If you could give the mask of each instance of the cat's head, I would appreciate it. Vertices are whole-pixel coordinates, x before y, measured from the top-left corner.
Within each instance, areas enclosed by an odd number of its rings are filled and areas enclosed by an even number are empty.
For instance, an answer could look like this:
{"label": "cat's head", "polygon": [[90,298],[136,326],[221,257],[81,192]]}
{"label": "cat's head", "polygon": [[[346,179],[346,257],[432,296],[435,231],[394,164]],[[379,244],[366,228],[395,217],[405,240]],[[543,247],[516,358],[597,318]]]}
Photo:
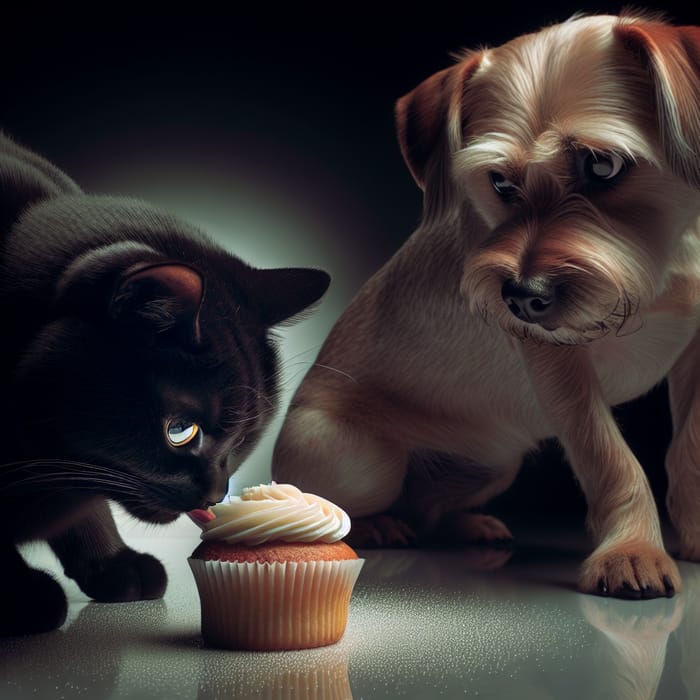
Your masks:
{"label": "cat's head", "polygon": [[[278,363],[271,329],[299,315],[322,296],[330,282],[327,273],[312,269],[254,269],[175,219],[151,217],[147,222],[134,208],[104,201],[81,209],[80,231],[67,234],[89,239],[94,227],[98,244],[86,246],[64,266],[54,287],[47,319],[22,356],[16,372],[14,428],[21,457],[56,461],[55,485],[101,493],[120,502],[133,515],[152,522],[167,522],[181,513],[222,499],[229,477],[253,448],[276,408]],[[49,210],[54,218],[69,226],[71,218]],[[25,217],[23,226],[32,225],[32,217]]]}

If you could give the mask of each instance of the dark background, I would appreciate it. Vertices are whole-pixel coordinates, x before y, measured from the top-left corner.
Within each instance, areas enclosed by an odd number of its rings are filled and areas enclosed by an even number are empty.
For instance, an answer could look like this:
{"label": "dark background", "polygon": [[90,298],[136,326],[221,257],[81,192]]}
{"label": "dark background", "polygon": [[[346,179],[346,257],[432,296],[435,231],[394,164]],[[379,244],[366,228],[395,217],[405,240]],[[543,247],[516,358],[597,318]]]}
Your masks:
{"label": "dark background", "polygon": [[[575,11],[618,11],[623,3],[508,4],[500,1],[469,9],[466,4],[429,2],[412,9],[406,5],[330,3],[317,7],[293,3],[217,13],[203,4],[188,3],[186,11],[154,11],[127,5],[75,15],[34,11],[31,16],[5,21],[1,46],[3,95],[0,128],[58,164],[88,191],[135,195],[172,207],[200,223],[222,229],[229,245],[259,264],[314,264],[328,268],[335,281],[321,336],[363,281],[397,249],[419,220],[421,196],[402,161],[394,134],[393,111],[394,101],[432,73],[448,65],[455,50],[501,43],[516,35],[571,16]],[[555,449],[548,458],[526,466],[517,502],[531,513],[579,513],[582,505],[567,469],[562,469]],[[662,456],[669,429],[663,389],[621,413],[622,424],[659,490],[663,490]],[[652,6],[679,23],[699,24],[699,11],[686,2]],[[516,501],[508,494],[498,505],[509,510]]]}

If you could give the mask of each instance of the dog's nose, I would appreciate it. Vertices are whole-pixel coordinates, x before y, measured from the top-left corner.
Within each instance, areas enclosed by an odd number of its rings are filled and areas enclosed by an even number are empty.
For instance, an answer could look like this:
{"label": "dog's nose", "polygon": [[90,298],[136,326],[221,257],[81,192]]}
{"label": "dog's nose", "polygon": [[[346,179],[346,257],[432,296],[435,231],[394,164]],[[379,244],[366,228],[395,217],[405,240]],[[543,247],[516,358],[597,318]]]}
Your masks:
{"label": "dog's nose", "polygon": [[524,278],[520,281],[508,280],[502,285],[502,296],[509,309],[518,319],[530,323],[542,323],[548,320],[553,316],[556,298],[555,288],[547,278],[539,276]]}

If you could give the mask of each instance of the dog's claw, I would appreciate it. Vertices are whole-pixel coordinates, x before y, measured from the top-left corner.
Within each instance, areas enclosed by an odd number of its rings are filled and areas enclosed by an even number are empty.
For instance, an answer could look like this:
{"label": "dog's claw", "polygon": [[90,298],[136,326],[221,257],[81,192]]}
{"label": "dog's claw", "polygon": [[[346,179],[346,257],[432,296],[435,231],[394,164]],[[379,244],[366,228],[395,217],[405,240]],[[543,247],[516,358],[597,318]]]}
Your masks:
{"label": "dog's claw", "polygon": [[627,581],[624,581],[620,592],[620,597],[633,600],[638,600],[642,598],[642,590],[637,588]]}
{"label": "dog's claw", "polygon": [[641,589],[641,599],[652,599],[660,597],[660,591],[653,586],[646,586]]}
{"label": "dog's claw", "polygon": [[669,576],[665,575],[662,580],[664,584],[666,595],[668,597],[673,597],[675,594],[675,587]]}
{"label": "dog's claw", "polygon": [[608,583],[606,577],[601,577],[598,582],[598,590],[601,595],[607,596],[609,592]]}

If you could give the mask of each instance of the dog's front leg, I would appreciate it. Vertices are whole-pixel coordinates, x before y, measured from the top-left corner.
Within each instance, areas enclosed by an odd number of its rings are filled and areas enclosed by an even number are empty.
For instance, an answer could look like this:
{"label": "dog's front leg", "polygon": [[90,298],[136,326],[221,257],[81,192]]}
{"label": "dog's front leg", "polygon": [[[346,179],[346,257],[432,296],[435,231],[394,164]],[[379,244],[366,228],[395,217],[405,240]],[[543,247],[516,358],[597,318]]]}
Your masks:
{"label": "dog's front leg", "polygon": [[700,563],[700,332],[689,345],[674,366],[668,376],[670,401],[674,430],[673,438],[667,454],[666,465],[669,482],[667,502],[670,517],[679,534],[680,542],[680,558]]}
{"label": "dog's front leg", "polygon": [[583,565],[578,584],[583,592],[627,598],[648,598],[672,595],[680,589],[680,576],[676,565],[664,549],[656,507],[645,473],[624,440],[605,401],[587,349],[581,346],[560,347],[525,344],[523,348],[534,389],[551,431],[559,438],[586,497],[588,505],[588,524],[596,543],[596,549]]}

